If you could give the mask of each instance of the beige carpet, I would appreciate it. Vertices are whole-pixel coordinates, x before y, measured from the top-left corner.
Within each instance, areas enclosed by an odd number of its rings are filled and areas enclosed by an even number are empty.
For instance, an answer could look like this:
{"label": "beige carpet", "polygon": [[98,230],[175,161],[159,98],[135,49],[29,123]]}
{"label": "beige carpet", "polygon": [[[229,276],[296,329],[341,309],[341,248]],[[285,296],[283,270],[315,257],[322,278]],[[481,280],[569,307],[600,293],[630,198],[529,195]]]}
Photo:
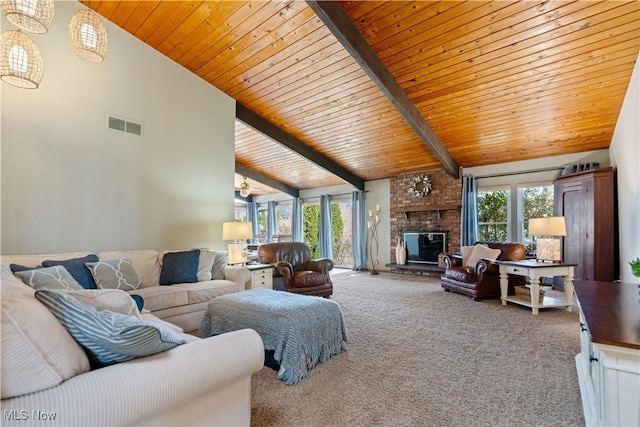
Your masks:
{"label": "beige carpet", "polygon": [[373,275],[349,272],[335,275],[333,300],[340,304],[349,334],[349,350],[314,368],[305,380],[294,386],[288,386],[276,379],[276,372],[266,367],[252,377],[252,426],[579,426],[584,424],[574,359],[579,350],[578,314],[558,309],[548,309],[535,316],[525,307],[510,304],[504,308],[498,300],[478,302],[457,294],[444,292],[436,279],[388,274]]}

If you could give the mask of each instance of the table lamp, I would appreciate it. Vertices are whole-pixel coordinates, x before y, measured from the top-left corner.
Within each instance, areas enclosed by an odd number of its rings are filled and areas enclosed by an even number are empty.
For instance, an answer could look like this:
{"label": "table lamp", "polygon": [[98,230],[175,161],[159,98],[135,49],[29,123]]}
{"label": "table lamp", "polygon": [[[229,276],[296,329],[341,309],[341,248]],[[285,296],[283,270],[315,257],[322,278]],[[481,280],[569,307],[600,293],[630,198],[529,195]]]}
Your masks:
{"label": "table lamp", "polygon": [[248,262],[247,253],[247,239],[253,238],[253,231],[252,222],[245,222],[236,221],[232,222],[223,222],[223,240],[230,241],[233,242],[228,244],[228,264],[242,264]]}
{"label": "table lamp", "polygon": [[556,217],[533,218],[529,220],[528,234],[531,236],[538,236],[536,239],[536,248],[537,260],[557,263],[561,262],[560,245],[560,236],[566,236],[566,229],[564,217],[560,216]]}

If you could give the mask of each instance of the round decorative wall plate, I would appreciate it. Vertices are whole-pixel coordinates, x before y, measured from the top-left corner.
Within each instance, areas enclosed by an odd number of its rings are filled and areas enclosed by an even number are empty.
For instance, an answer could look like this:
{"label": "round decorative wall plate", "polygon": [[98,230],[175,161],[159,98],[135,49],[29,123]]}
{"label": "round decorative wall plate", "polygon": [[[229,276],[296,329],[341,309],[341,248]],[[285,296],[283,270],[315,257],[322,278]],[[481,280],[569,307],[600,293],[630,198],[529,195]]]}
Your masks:
{"label": "round decorative wall plate", "polygon": [[427,195],[431,191],[432,185],[429,179],[426,175],[419,175],[421,176],[416,176],[410,179],[409,188],[408,192],[413,196],[417,198],[420,198]]}

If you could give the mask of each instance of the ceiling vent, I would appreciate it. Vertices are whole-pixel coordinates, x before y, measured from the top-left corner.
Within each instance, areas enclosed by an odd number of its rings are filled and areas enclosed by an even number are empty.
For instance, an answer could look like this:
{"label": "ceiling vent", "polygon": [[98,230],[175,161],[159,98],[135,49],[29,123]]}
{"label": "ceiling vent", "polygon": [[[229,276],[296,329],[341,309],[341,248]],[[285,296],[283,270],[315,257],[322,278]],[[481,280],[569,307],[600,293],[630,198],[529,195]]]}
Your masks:
{"label": "ceiling vent", "polygon": [[140,136],[142,135],[142,124],[130,121],[113,116],[107,116],[107,128],[115,131],[128,133]]}

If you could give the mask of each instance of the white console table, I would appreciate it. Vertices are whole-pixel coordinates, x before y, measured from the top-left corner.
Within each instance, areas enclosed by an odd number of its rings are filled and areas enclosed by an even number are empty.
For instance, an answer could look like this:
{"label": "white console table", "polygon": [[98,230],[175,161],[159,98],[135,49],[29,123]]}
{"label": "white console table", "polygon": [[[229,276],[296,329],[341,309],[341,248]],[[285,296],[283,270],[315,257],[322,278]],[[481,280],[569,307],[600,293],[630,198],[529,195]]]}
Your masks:
{"label": "white console table", "polygon": [[[503,261],[499,260],[495,262],[499,265],[501,294],[502,305],[506,305],[509,302],[526,306],[531,308],[533,314],[538,314],[539,308],[565,307],[567,311],[571,311],[573,304],[573,288],[572,281],[576,264],[560,263],[538,262],[534,260],[508,261]],[[539,303],[540,279],[549,276],[562,276],[564,280],[564,289],[565,297],[564,301],[559,299],[548,297],[544,297],[542,304]],[[529,277],[531,284],[531,302],[527,301],[508,295],[508,275],[511,274]]]}

